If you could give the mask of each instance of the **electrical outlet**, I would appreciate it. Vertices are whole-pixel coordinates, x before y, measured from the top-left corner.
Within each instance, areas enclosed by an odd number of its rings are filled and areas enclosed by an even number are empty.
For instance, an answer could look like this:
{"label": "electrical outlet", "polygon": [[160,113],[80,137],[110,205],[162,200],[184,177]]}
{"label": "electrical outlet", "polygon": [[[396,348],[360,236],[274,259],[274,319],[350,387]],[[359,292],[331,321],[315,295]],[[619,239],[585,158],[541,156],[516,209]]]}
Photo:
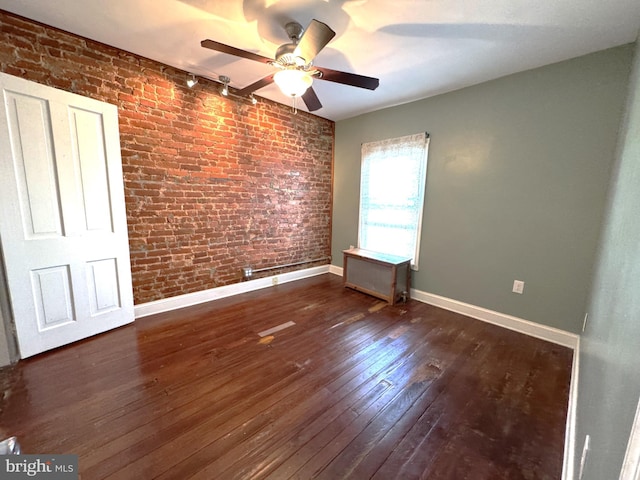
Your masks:
{"label": "electrical outlet", "polygon": [[581,457],[579,468],[578,480],[579,480],[583,479],[584,469],[590,448],[590,435],[587,434],[585,437],[585,440]]}
{"label": "electrical outlet", "polygon": [[278,285],[278,277],[276,276],[274,277],[272,277],[272,285],[274,286]]}
{"label": "electrical outlet", "polygon": [[523,294],[524,286],[524,281],[516,280],[514,280],[512,291],[514,293]]}
{"label": "electrical outlet", "polygon": [[584,317],[582,329],[582,332],[585,332],[587,324],[588,318],[588,312],[586,312]]}

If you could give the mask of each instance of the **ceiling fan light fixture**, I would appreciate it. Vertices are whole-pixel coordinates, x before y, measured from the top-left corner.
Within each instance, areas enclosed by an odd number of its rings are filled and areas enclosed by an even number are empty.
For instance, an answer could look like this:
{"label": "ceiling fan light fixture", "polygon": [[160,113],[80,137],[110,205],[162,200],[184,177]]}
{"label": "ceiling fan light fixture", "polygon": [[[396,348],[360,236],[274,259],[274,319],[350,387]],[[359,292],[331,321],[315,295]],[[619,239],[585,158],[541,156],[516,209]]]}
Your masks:
{"label": "ceiling fan light fixture", "polygon": [[311,76],[305,71],[294,69],[284,69],[286,70],[281,70],[275,73],[274,80],[282,92],[289,97],[298,97],[303,95],[312,84],[313,80]]}

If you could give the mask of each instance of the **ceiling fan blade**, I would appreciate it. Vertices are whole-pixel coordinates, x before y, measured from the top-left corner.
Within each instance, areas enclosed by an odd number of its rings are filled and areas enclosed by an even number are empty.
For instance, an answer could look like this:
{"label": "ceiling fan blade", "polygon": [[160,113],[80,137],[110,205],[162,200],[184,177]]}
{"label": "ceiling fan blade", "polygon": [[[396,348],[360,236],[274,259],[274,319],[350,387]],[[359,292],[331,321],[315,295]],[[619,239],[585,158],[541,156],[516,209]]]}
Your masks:
{"label": "ceiling fan blade", "polygon": [[375,90],[379,85],[379,79],[335,70],[314,66],[313,68],[321,72],[322,74],[319,78],[323,80],[339,83],[371,90]]}
{"label": "ceiling fan blade", "polygon": [[303,58],[308,65],[316,56],[329,42],[336,34],[329,26],[313,18],[304,32],[294,51],[294,55]]}
{"label": "ceiling fan blade", "polygon": [[301,97],[310,112],[315,111],[323,107],[315,92],[311,86],[306,91]]}
{"label": "ceiling fan blade", "polygon": [[274,73],[268,76],[261,79],[254,83],[247,86],[242,89],[237,91],[236,94],[239,96],[243,96],[248,95],[274,82]]}
{"label": "ceiling fan blade", "polygon": [[273,60],[269,58],[250,52],[220,43],[212,40],[207,39],[200,42],[202,47],[211,49],[215,51],[232,55],[251,60],[257,61],[262,63],[271,64]]}

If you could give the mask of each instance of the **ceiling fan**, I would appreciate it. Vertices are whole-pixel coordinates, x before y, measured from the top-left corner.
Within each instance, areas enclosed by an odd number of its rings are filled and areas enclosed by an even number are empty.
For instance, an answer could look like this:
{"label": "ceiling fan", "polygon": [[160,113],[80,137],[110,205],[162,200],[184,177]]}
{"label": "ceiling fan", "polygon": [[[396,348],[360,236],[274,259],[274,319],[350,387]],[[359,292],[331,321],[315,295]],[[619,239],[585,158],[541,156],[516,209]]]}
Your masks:
{"label": "ceiling fan", "polygon": [[300,96],[310,112],[320,109],[322,105],[312,87],[313,78],[329,81],[371,90],[375,90],[379,84],[379,79],[315,66],[311,63],[317,55],[329,42],[335,35],[334,31],[327,25],[313,18],[305,30],[298,22],[290,22],[285,25],[285,30],[291,42],[281,45],[276,51],[275,60],[208,39],[201,42],[202,47],[271,65],[279,70],[237,91],[238,95],[249,95],[257,90],[275,82],[284,94],[295,99]]}

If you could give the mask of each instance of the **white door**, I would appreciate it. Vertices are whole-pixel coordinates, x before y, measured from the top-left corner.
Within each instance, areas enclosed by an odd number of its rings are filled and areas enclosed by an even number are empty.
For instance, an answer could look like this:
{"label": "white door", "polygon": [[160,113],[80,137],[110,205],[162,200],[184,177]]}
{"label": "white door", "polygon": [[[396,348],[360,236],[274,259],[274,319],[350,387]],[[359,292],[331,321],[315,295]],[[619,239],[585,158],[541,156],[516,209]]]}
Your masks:
{"label": "white door", "polygon": [[115,106],[0,73],[1,110],[0,115],[0,238],[9,292],[21,357],[25,358],[131,322],[134,318],[131,277],[117,115]]}

